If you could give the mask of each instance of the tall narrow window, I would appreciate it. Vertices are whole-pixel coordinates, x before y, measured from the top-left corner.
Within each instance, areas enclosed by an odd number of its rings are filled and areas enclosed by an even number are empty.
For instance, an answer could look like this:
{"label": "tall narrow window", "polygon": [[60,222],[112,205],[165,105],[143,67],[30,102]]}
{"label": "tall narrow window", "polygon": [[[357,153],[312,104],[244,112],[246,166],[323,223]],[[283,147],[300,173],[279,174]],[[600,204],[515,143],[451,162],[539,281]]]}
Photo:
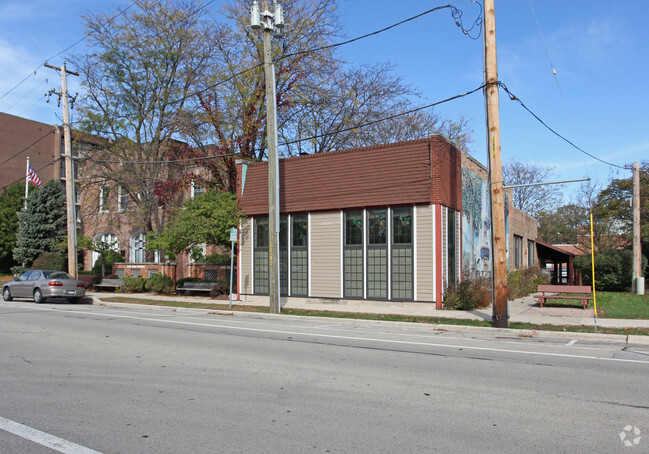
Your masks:
{"label": "tall narrow window", "polygon": [[269,228],[268,217],[258,217],[253,220],[254,224],[254,293],[259,294],[269,294]]}
{"label": "tall narrow window", "polygon": [[109,210],[109,189],[110,189],[109,185],[102,185],[100,189],[99,202],[99,211],[102,212],[108,212]]}
{"label": "tall narrow window", "polygon": [[514,266],[517,267],[523,266],[523,237],[516,235],[514,235]]}
{"label": "tall narrow window", "polygon": [[118,211],[122,212],[123,211],[128,207],[129,200],[127,192],[122,186],[118,186]]}
{"label": "tall narrow window", "polygon": [[532,240],[528,240],[527,245],[528,245],[527,250],[528,255],[527,259],[527,263],[528,267],[530,267],[534,266],[535,262],[535,242]]}
{"label": "tall narrow window", "polygon": [[392,298],[400,300],[410,300],[414,299],[413,292],[413,240],[412,211],[411,207],[405,208],[396,208],[392,210]]}
{"label": "tall narrow window", "polygon": [[280,284],[280,295],[284,296],[288,295],[288,284],[289,280],[288,271],[288,255],[289,251],[288,236],[288,216],[281,216],[280,219],[279,244]]}
{"label": "tall narrow window", "polygon": [[447,214],[447,263],[448,287],[454,289],[457,279],[456,273],[457,265],[457,250],[456,219],[457,213],[453,210],[449,208]]}
{"label": "tall narrow window", "polygon": [[378,210],[369,210],[368,215],[367,230],[368,234],[367,257],[367,297],[370,299],[388,299],[388,265],[387,232],[388,228],[387,219],[387,209],[380,209]]}
{"label": "tall narrow window", "polygon": [[344,213],[344,222],[345,224],[344,233],[344,298],[363,298],[363,211],[352,211]]}
{"label": "tall narrow window", "polygon": [[292,216],[291,241],[291,295],[300,296],[306,296],[308,293],[308,220],[307,215]]}

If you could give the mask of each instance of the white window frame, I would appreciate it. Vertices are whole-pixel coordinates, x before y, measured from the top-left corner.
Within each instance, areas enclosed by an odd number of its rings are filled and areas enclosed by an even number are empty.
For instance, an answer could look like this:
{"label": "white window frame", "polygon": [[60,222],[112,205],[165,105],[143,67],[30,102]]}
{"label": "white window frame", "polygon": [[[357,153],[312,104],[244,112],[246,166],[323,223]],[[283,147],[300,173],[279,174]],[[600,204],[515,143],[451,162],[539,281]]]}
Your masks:
{"label": "white window frame", "polygon": [[109,203],[110,185],[104,184],[100,187],[99,202],[99,213],[106,213],[110,211],[108,207]]}

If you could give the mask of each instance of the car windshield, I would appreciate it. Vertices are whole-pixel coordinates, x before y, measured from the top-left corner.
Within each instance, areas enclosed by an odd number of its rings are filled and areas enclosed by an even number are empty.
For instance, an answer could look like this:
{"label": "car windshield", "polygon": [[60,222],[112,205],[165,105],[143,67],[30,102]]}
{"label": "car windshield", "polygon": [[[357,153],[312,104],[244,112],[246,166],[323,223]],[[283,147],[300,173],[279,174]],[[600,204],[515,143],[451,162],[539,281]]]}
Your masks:
{"label": "car windshield", "polygon": [[45,277],[45,278],[52,279],[72,279],[72,278],[68,273],[60,271],[44,271],[43,273]]}

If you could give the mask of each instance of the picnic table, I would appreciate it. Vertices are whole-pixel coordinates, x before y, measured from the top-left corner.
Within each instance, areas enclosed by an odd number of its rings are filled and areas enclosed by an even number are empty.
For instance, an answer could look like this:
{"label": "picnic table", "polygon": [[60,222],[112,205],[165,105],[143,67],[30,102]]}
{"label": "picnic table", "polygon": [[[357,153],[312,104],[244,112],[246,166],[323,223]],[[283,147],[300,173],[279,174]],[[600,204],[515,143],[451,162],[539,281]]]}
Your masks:
{"label": "picnic table", "polygon": [[593,299],[591,286],[579,286],[557,285],[538,285],[538,291],[541,294],[532,295],[539,300],[540,306],[543,307],[546,300],[553,299],[571,299],[580,300],[585,310],[588,304],[588,301]]}

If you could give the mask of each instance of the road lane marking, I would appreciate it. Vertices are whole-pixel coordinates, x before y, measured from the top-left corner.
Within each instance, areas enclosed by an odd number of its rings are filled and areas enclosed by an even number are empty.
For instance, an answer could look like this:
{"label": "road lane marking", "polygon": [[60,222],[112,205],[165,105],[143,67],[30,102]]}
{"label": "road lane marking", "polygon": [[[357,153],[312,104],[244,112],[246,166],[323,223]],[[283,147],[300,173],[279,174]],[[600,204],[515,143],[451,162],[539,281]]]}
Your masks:
{"label": "road lane marking", "polygon": [[102,454],[99,452],[88,448],[27,426],[5,418],[0,417],[0,429],[41,445],[45,446],[58,452],[65,454]]}
{"label": "road lane marking", "polygon": [[[466,350],[507,353],[540,356],[608,361],[649,364],[649,360],[637,360],[570,354],[555,353],[483,347],[412,341],[371,338],[367,337],[346,336],[317,333],[307,333],[295,331],[275,330],[267,329],[193,322],[145,317],[139,317],[117,314],[103,314],[99,312],[75,311],[69,313],[96,316],[100,315],[108,318],[120,318],[169,324],[217,328],[235,331],[241,331],[278,334],[284,335],[312,337],[330,339],[372,342],[386,344],[395,344]],[[49,311],[56,311],[50,308],[33,307],[32,310]]]}
{"label": "road lane marking", "polygon": [[572,346],[578,341],[576,340],[572,340],[565,345],[567,346]]}

